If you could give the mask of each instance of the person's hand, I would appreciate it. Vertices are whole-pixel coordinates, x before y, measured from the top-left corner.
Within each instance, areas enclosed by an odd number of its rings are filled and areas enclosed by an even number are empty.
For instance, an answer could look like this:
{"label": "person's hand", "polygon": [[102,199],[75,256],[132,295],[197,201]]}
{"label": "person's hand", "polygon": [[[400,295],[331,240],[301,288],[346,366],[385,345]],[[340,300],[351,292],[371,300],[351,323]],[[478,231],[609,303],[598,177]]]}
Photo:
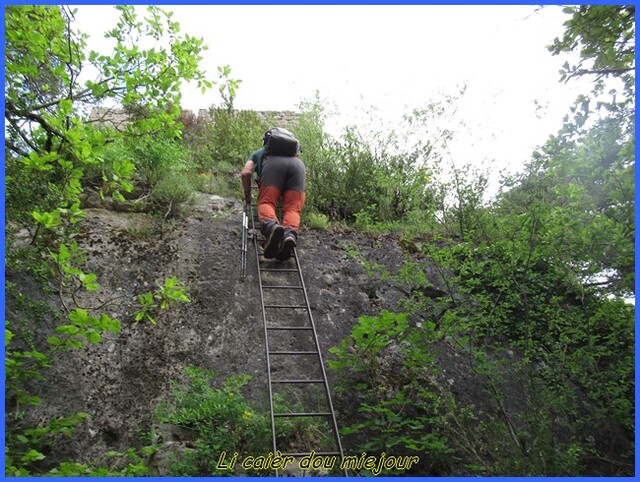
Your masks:
{"label": "person's hand", "polygon": [[243,207],[243,211],[246,213],[248,213],[250,209],[251,205],[251,200],[249,197],[249,201],[245,200],[245,203]]}

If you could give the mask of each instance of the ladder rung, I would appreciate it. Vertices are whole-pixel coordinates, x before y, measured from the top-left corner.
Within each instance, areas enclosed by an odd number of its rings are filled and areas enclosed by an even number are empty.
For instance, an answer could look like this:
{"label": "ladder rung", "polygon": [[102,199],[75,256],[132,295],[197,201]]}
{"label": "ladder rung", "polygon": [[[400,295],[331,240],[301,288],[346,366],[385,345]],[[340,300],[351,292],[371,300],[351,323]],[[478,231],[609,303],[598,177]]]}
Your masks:
{"label": "ladder rung", "polygon": [[324,380],[320,379],[315,380],[311,379],[307,379],[295,380],[291,379],[293,380],[272,380],[271,383],[278,384],[303,384],[310,383],[308,384],[319,383],[324,383]]}
{"label": "ladder rung", "polygon": [[290,285],[281,286],[277,285],[263,285],[262,288],[265,289],[303,289],[302,286]]}
{"label": "ladder rung", "polygon": [[268,355],[316,355],[319,353],[316,351],[282,351],[274,352],[270,351]]}
{"label": "ladder rung", "polygon": [[[282,456],[287,456],[300,457],[309,456],[310,454],[311,453],[299,452],[287,452],[285,453],[281,453]],[[315,456],[340,456],[342,455],[338,452],[320,452],[314,451]]]}
{"label": "ladder rung", "polygon": [[[259,250],[258,255],[259,257],[264,258],[264,251],[264,250],[260,251]],[[276,261],[276,258],[274,257],[272,258],[265,258],[266,259],[270,261]]]}
{"label": "ladder rung", "polygon": [[276,417],[304,417],[319,416],[321,417],[325,416],[329,416],[333,415],[329,412],[290,412],[288,413],[274,413],[273,416]]}
{"label": "ladder rung", "polygon": [[307,309],[307,305],[264,305],[264,308],[279,308],[298,309]]}
{"label": "ladder rung", "polygon": [[259,270],[262,272],[298,272],[298,270],[297,269],[287,268],[263,268]]}
{"label": "ladder rung", "polygon": [[310,326],[281,326],[277,327],[267,327],[267,330],[310,330],[314,329]]}

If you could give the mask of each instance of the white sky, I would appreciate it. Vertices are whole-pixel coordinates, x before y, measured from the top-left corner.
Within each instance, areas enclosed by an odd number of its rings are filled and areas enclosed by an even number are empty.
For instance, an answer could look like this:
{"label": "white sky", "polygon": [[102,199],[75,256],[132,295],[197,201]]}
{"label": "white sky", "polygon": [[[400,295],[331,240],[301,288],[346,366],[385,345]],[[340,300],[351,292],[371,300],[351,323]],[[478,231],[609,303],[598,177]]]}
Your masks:
{"label": "white sky", "polygon": [[[233,78],[242,80],[235,103],[236,108],[262,110],[296,110],[300,100],[312,98],[316,90],[334,105],[339,114],[331,125],[339,127],[347,123],[365,122],[366,111],[373,105],[381,117],[374,125],[392,125],[407,108],[424,106],[443,92],[452,94],[465,82],[469,88],[459,106],[458,117],[467,126],[458,131],[449,147],[456,165],[472,163],[495,171],[506,168],[514,170],[528,159],[533,149],[557,131],[577,95],[588,92],[589,85],[583,82],[559,83],[559,71],[567,57],[553,57],[546,48],[563,30],[564,15],[560,7],[510,6],[345,6],[316,5],[294,6],[205,5],[177,6],[164,5],[182,26],[182,32],[204,39],[209,48],[203,65],[212,78],[217,78],[217,66],[229,64]],[[112,6],[83,6],[78,8],[76,28],[92,35],[89,47],[99,50],[102,33],[116,24],[117,12]],[[203,96],[190,86],[183,91],[183,107],[196,111],[222,102],[216,87]]]}

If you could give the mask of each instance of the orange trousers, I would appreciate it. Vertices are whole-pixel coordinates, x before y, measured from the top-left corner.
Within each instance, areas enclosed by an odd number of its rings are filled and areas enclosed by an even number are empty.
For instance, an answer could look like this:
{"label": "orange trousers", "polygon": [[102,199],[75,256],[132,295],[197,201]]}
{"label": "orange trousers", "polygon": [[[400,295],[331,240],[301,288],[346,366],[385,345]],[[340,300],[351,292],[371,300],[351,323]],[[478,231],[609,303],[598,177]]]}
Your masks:
{"label": "orange trousers", "polygon": [[262,173],[258,198],[258,215],[263,226],[279,222],[276,212],[277,205],[281,197],[283,202],[282,209],[283,217],[282,226],[297,231],[300,226],[300,219],[305,200],[305,192],[306,170],[302,161],[296,157],[268,156],[263,161]]}
{"label": "orange trousers", "polygon": [[299,230],[301,214],[305,201],[305,193],[297,191],[289,190],[282,193],[276,186],[263,186],[259,189],[258,202],[258,210],[259,220],[263,223],[266,221],[272,221],[279,222],[276,211],[279,200],[282,194],[282,210],[283,218],[281,223],[283,227],[292,229],[295,231]]}

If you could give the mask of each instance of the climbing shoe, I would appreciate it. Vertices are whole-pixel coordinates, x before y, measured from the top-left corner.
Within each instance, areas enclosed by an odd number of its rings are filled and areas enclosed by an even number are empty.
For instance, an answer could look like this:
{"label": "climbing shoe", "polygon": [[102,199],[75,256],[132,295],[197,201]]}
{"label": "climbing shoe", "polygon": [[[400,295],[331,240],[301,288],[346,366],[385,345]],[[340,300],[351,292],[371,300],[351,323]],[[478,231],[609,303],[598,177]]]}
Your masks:
{"label": "climbing shoe", "polygon": [[292,252],[296,245],[296,239],[293,234],[287,233],[284,238],[280,251],[277,253],[276,258],[279,261],[284,261],[290,258]]}
{"label": "climbing shoe", "polygon": [[267,238],[267,241],[264,248],[264,256],[267,260],[275,257],[278,251],[280,243],[284,233],[284,228],[276,223],[271,230]]}

